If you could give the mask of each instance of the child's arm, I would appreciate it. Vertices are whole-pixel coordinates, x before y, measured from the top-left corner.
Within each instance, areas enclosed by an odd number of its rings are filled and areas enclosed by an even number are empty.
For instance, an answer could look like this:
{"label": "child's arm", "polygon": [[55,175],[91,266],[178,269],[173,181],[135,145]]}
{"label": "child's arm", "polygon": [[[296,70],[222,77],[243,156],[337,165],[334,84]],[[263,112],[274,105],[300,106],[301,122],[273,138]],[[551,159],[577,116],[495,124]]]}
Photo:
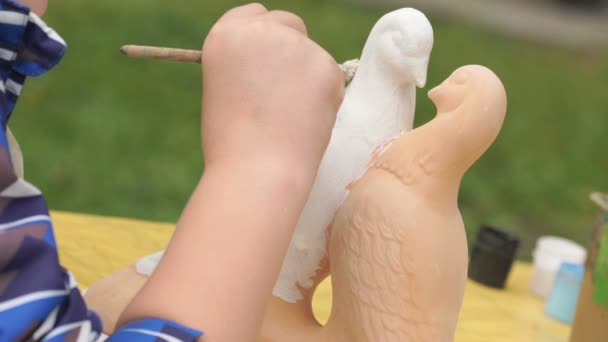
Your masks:
{"label": "child's arm", "polygon": [[[7,125],[27,76],[39,76],[54,66],[62,58],[66,43],[27,6],[13,0],[0,0],[0,15],[5,19],[0,30],[0,44],[3,48],[3,62],[0,68],[0,127],[0,341],[49,341],[96,340],[101,330],[101,323],[95,314],[88,311],[74,279],[59,263],[52,224],[45,199],[37,188],[23,179],[16,160],[21,155],[9,133]],[[112,341],[148,341],[153,336],[163,336],[184,341],[194,341],[200,336],[199,332],[165,320],[154,319],[137,321],[118,332]],[[42,10],[46,3],[41,0],[30,0],[26,4],[35,5],[34,9]]]}
{"label": "child's arm", "polygon": [[319,162],[326,147],[344,89],[341,72],[334,60],[322,49],[307,38],[304,25],[300,19],[286,12],[269,12],[260,5],[255,4],[237,8],[227,13],[210,32],[203,49],[203,91],[202,130],[206,169],[178,223],[176,232],[159,267],[122,316],[121,321],[125,322],[144,317],[164,317],[205,331],[205,341],[251,341],[256,338],[265,308],[294,228],[314,180]]}

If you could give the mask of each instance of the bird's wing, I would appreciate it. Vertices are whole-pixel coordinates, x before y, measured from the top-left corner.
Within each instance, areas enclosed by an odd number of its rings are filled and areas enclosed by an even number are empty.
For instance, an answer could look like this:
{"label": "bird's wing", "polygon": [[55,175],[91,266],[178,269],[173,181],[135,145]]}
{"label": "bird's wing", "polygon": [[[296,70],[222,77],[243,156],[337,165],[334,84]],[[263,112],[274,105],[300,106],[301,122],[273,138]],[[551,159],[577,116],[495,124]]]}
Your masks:
{"label": "bird's wing", "polygon": [[399,204],[389,201],[391,195],[386,196],[382,193],[391,189],[380,188],[375,184],[368,184],[364,178],[361,182],[357,183],[342,207],[338,212],[332,227],[331,254],[332,283],[334,287],[334,306],[344,306],[351,326],[356,326],[365,341],[401,342],[406,341],[434,341],[430,336],[415,336],[422,330],[410,328],[428,324],[429,320],[416,301],[416,294],[420,290],[412,280],[417,277],[413,275],[415,262],[408,251],[408,243],[415,243],[411,236],[412,230],[408,227],[414,222],[404,215],[397,214]]}
{"label": "bird's wing", "polygon": [[331,141],[318,169],[317,176],[308,198],[297,223],[272,294],[290,303],[303,299],[300,287],[309,288],[313,286],[315,278],[327,256],[327,228],[331,223],[335,214],[347,195],[347,186],[354,180],[360,177],[364,172],[370,159],[371,149],[366,143],[364,137],[354,137],[349,135],[349,131],[345,129],[335,128]]}

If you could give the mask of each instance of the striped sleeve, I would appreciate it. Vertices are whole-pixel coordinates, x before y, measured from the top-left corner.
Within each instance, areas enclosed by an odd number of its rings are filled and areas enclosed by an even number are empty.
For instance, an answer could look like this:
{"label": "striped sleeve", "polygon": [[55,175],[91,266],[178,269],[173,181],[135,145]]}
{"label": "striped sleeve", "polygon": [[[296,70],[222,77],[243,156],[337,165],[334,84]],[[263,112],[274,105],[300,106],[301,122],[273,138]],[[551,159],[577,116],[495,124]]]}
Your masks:
{"label": "striped sleeve", "polygon": [[[22,90],[26,77],[41,75],[57,64],[65,52],[66,45],[59,35],[26,7],[13,0],[0,0],[0,342],[27,341],[102,341],[102,324],[97,315],[88,310],[73,276],[60,265],[52,224],[46,200],[41,192],[15,172],[14,161],[7,136],[7,125]],[[170,321],[159,319],[145,319],[121,328],[108,340],[141,342],[152,341],[196,341],[203,333]]]}

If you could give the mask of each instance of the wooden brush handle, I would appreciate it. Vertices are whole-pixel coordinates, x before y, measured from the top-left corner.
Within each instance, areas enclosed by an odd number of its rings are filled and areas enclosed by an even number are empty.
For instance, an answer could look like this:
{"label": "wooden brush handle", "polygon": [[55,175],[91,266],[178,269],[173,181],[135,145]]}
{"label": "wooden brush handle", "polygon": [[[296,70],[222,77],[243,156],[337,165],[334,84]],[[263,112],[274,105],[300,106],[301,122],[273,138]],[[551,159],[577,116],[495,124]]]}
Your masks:
{"label": "wooden brush handle", "polygon": [[146,59],[152,59],[186,63],[201,63],[201,51],[195,50],[190,50],[173,48],[146,46],[132,45],[124,45],[120,50],[122,54],[128,57]]}

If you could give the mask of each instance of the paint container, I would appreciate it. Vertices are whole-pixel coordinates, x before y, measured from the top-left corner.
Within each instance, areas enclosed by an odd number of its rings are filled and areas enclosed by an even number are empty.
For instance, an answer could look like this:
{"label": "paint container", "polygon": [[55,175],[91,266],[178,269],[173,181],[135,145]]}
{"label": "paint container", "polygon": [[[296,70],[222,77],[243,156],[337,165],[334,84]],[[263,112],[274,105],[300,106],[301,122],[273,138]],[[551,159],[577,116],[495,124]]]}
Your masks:
{"label": "paint container", "polygon": [[475,242],[472,248],[469,266],[468,277],[477,282],[495,288],[504,288],[513,263],[519,250],[521,242],[517,236],[502,230],[485,225],[482,225],[478,231]]}
{"label": "paint container", "polygon": [[589,251],[589,256],[587,261],[586,268],[578,302],[570,339],[571,342],[608,341],[608,194],[604,194],[594,193],[592,198],[602,209],[595,226],[592,242]]}
{"label": "paint container", "polygon": [[545,312],[548,316],[567,324],[571,324],[575,314],[577,302],[585,270],[583,265],[572,263],[562,263],[555,279],[554,285],[545,308]]}
{"label": "paint container", "polygon": [[584,265],[586,258],[586,250],[581,246],[572,241],[563,238],[552,236],[546,236],[538,239],[535,250],[533,251],[534,267],[531,279],[530,287],[530,291],[537,296],[541,298],[547,298],[553,288],[555,279],[561,264],[565,262]]}

